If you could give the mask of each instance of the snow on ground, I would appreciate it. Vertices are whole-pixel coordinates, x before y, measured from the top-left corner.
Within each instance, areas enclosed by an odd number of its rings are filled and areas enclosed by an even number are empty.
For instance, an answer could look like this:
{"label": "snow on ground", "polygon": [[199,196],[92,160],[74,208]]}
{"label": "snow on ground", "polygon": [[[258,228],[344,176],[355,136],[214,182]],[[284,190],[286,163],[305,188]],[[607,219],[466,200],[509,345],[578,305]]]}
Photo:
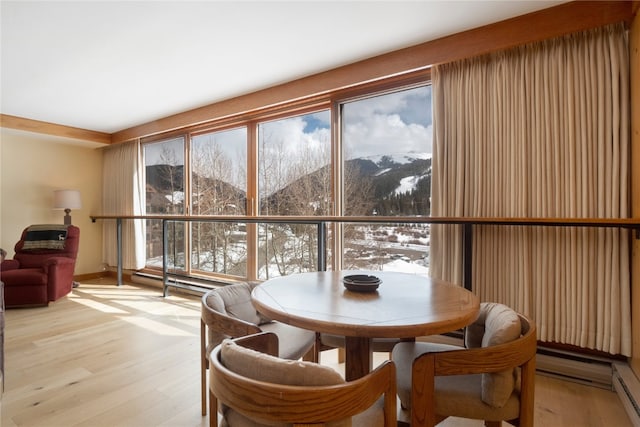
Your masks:
{"label": "snow on ground", "polygon": [[428,276],[429,274],[429,268],[415,263],[407,262],[403,260],[397,259],[399,260],[394,260],[383,265],[382,271],[388,271],[409,273]]}
{"label": "snow on ground", "polygon": [[[428,226],[401,227],[387,226],[360,227],[364,238],[360,239],[351,239],[348,245],[360,252],[356,259],[361,261],[372,260],[362,263],[364,269],[388,271],[396,271],[429,276],[428,257],[430,243],[429,230]],[[225,252],[228,261],[232,264],[244,262],[247,256],[246,239],[241,239],[228,245]],[[272,257],[266,265],[261,267],[257,275],[260,279],[277,277],[282,274],[279,270],[276,261]],[[199,268],[205,271],[212,271],[214,265],[212,257],[215,255],[209,251],[204,251],[199,254]],[[285,274],[298,273],[309,270],[297,262],[284,262]],[[147,259],[147,265],[162,267],[162,257]],[[218,253],[217,267],[224,265],[223,253]],[[168,267],[171,271],[175,267],[171,255],[168,260]],[[184,265],[184,254],[178,254],[178,265]],[[290,234],[290,239],[287,243],[287,248],[295,239],[295,235]],[[381,263],[380,254],[388,258]],[[417,260],[416,253],[421,257]],[[194,252],[191,256],[198,256]],[[353,249],[346,248],[347,252]],[[369,268],[364,266],[370,264]]]}

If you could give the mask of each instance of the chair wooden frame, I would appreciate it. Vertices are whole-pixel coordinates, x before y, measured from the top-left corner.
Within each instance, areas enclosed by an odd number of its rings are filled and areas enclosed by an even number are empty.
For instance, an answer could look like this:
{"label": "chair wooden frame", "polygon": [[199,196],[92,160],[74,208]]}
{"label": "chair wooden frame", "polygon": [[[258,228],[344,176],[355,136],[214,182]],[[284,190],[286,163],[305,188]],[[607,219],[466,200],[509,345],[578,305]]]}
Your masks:
{"label": "chair wooden frame", "polygon": [[201,349],[201,408],[203,416],[207,414],[207,379],[206,372],[209,366],[207,355],[207,325],[216,325],[216,329],[225,335],[232,337],[240,337],[260,333],[261,329],[256,325],[237,318],[229,316],[212,309],[203,301],[201,311],[200,345]]}
{"label": "chair wooden frame", "polygon": [[[217,426],[217,406],[219,402],[252,419],[290,423],[294,426],[322,426],[326,423],[351,417],[368,409],[383,395],[384,399],[384,427],[396,427],[397,407],[396,397],[395,366],[393,362],[386,361],[372,372],[362,378],[342,384],[327,386],[297,386],[269,383],[244,377],[229,370],[220,362],[220,345],[211,353],[210,372],[210,427]],[[276,335],[271,333],[261,333],[234,339],[237,344],[273,355],[277,354],[278,343]]]}
{"label": "chair wooden frame", "polygon": [[[435,402],[435,376],[441,376],[476,374],[497,372],[517,367],[521,367],[521,388],[519,402],[519,417],[514,420],[504,420],[514,425],[524,427],[533,427],[534,421],[535,359],[537,344],[535,324],[523,315],[519,314],[522,326],[522,336],[514,341],[504,344],[487,347],[450,351],[426,353],[421,355],[414,360],[412,368],[411,405],[411,427],[429,427],[434,426],[448,417],[436,413]],[[485,426],[498,426],[502,423],[498,421],[485,420]]]}
{"label": "chair wooden frame", "polygon": [[[201,412],[204,417],[207,413],[207,377],[206,372],[209,367],[207,355],[207,328],[215,325],[215,329],[224,335],[234,338],[260,333],[262,331],[258,325],[243,320],[217,311],[208,306],[205,301],[207,294],[202,296],[201,311],[200,345],[201,351]],[[316,342],[310,351],[302,357],[303,359],[317,362],[319,358],[317,347],[318,338],[316,333]]]}

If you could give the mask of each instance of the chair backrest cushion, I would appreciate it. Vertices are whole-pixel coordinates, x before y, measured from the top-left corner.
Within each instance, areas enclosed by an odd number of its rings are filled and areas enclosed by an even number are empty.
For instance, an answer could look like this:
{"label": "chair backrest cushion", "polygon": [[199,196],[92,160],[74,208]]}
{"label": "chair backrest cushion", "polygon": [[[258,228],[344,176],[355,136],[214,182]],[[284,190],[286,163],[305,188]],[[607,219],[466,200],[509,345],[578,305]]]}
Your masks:
{"label": "chair backrest cushion", "polygon": [[[76,259],[79,246],[79,237],[80,231],[78,227],[71,225],[67,226],[61,225],[38,224],[29,226],[23,230],[20,240],[15,244],[14,248],[15,252],[14,259],[20,261],[20,268],[41,268],[43,263],[48,259],[52,257],[68,257],[74,260]],[[40,247],[37,245],[29,248],[30,244],[35,242],[29,240],[32,234],[46,232],[46,230],[50,230],[56,234],[60,231],[64,230],[64,235],[59,242],[63,242],[57,250],[54,246],[44,245]]]}
{"label": "chair backrest cushion", "polygon": [[272,321],[262,315],[256,310],[251,301],[251,290],[260,283],[241,282],[219,288],[214,291],[208,293],[206,300],[206,304],[213,309],[217,311],[253,324],[258,325]]}
{"label": "chair backrest cushion", "polygon": [[237,318],[256,325],[261,324],[261,319],[251,301],[251,286],[247,283],[237,283],[239,284],[228,285],[220,288],[215,291],[210,293],[207,298],[207,305],[218,312],[225,313],[232,317]]}
{"label": "chair backrest cushion", "polygon": [[[241,346],[226,338],[221,344],[220,357],[221,362],[227,369],[245,377],[260,381],[276,384],[304,386],[322,386],[342,384],[346,382],[339,373],[330,367],[311,362],[282,359]],[[225,414],[226,421],[235,420],[229,425],[254,426],[264,425],[247,419],[231,409],[226,409]],[[327,424],[333,426],[350,426],[350,420]],[[280,426],[285,424],[271,424]]]}
{"label": "chair backrest cushion", "polygon": [[[519,338],[522,332],[522,326],[518,314],[508,306],[502,304],[485,302],[481,304],[480,313],[476,321],[465,329],[465,344],[466,348],[488,347],[511,342]],[[518,381],[518,369],[510,369],[499,372],[482,374],[482,398],[484,402],[491,406],[499,408],[504,406],[514,390]]]}
{"label": "chair backrest cushion", "polygon": [[[262,315],[256,310],[251,301],[251,292],[258,282],[241,282],[214,289],[208,292],[203,297],[203,303],[211,309],[219,313],[245,321],[255,325],[261,325],[271,322],[271,320]],[[221,343],[224,338],[235,338],[225,335],[213,327],[208,327],[207,334],[208,338],[206,354],[210,353],[214,347]]]}
{"label": "chair backrest cushion", "polygon": [[[260,318],[251,303],[250,295],[251,289],[249,283],[238,283],[221,287],[207,293],[204,299],[204,303],[210,308],[220,313],[246,321],[250,323],[258,325]],[[208,334],[207,355],[214,347],[222,342],[222,340],[229,337],[213,327],[208,327]]]}

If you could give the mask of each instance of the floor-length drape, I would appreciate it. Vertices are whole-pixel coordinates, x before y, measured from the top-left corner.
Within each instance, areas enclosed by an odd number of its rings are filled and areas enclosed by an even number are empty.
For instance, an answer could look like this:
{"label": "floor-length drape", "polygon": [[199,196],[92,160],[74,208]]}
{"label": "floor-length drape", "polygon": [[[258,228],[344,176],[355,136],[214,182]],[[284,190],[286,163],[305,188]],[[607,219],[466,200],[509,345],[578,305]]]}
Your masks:
{"label": "floor-length drape", "polygon": [[[105,149],[103,164],[103,210],[105,215],[143,215],[145,206],[144,175],[144,167],[140,143],[137,141],[111,146]],[[122,254],[123,268],[136,270],[145,267],[145,229],[143,220],[122,220]],[[103,252],[104,262],[111,266],[117,266],[116,220],[104,220],[103,227]]]}
{"label": "floor-length drape", "polygon": [[[619,218],[629,217],[629,73],[627,35],[623,25],[616,25],[436,67],[432,71],[434,108],[434,138],[432,192],[432,216],[500,217]],[[473,234],[473,288],[482,300],[502,302],[534,317],[538,326],[539,339],[629,356],[631,352],[630,315],[630,232],[625,229],[475,226]],[[432,228],[431,271],[432,276],[461,283],[461,231],[458,226],[437,226]]]}

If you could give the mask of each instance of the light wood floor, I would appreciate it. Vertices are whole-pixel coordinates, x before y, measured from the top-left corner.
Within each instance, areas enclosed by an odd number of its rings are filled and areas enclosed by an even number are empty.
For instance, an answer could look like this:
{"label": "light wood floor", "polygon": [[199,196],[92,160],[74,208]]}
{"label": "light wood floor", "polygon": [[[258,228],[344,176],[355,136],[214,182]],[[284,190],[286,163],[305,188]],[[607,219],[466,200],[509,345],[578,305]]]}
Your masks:
{"label": "light wood floor", "polygon": [[[61,427],[84,426],[125,426],[140,427],[163,426],[190,427],[207,425],[207,419],[200,414],[199,353],[199,298],[173,292],[171,296],[163,299],[160,289],[129,285],[117,287],[113,279],[102,279],[83,283],[68,296],[44,308],[10,309],[6,311],[5,350],[5,391],[2,397],[1,427],[26,426]],[[539,376],[536,386],[536,426],[627,426],[631,425],[615,392]],[[481,426],[481,422],[450,419],[441,424],[447,426]],[[335,355],[323,353],[323,362],[338,368]]]}

